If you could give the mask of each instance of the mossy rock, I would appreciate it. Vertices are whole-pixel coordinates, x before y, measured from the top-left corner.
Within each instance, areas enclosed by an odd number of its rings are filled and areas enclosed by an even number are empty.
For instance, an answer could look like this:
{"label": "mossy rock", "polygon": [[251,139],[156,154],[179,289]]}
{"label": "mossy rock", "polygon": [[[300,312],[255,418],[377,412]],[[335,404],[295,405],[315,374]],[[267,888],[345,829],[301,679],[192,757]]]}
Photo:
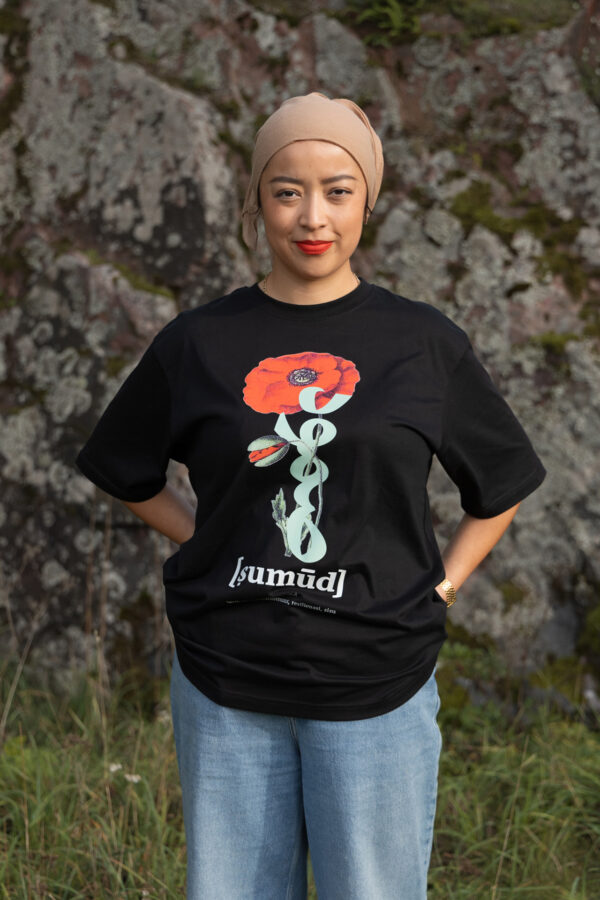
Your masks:
{"label": "mossy rock", "polygon": [[597,657],[600,661],[600,604],[587,613],[577,644],[577,648],[579,652],[588,656]]}
{"label": "mossy rock", "polygon": [[559,333],[552,331],[533,336],[530,340],[532,344],[542,347],[550,356],[563,357],[565,353],[567,342],[575,340],[580,340],[580,336],[572,332]]}
{"label": "mossy rock", "polygon": [[583,701],[583,689],[582,680],[587,667],[585,661],[575,656],[568,656],[550,661],[540,670],[529,676],[529,682],[534,686],[545,690],[554,689],[564,696],[576,706],[581,705]]}
{"label": "mossy rock", "polygon": [[532,35],[538,31],[564,26],[572,19],[574,12],[571,0],[547,0],[543,4],[536,0],[444,0],[360,0],[349,0],[345,10],[334,13],[341,21],[356,29],[366,44],[385,47],[411,42],[424,33],[422,18],[423,14],[444,15],[451,14],[463,27],[462,34],[458,35],[458,42],[462,44],[490,36],[515,34]]}
{"label": "mossy rock", "polygon": [[369,249],[373,247],[376,241],[379,224],[375,222],[374,223],[371,218],[363,226],[360,242],[361,249]]}
{"label": "mossy rock", "polygon": [[107,357],[105,361],[105,372],[111,377],[116,377],[127,365],[131,361],[119,355]]}
{"label": "mossy rock", "polygon": [[493,640],[488,634],[480,634],[476,635],[471,633],[463,626],[454,622],[448,617],[446,621],[446,630],[448,637],[448,641],[453,644],[458,643],[471,648],[481,650],[492,650],[496,647]]}
{"label": "mossy rock", "polygon": [[503,600],[503,611],[506,612],[510,611],[513,607],[521,605],[526,597],[526,592],[519,586],[512,581],[508,580],[497,585],[498,590],[501,592]]}
{"label": "mossy rock", "polygon": [[536,0],[450,0],[443,2],[426,2],[424,6],[425,10],[441,13],[450,13],[462,23],[468,36],[474,39],[492,36],[518,33],[531,34],[537,31],[564,26],[571,20],[574,11],[571,0],[545,0],[544,4]]}
{"label": "mossy rock", "polygon": [[470,698],[467,690],[461,685],[456,682],[455,673],[451,665],[447,664],[438,666],[436,673],[436,679],[442,707],[445,711],[452,710],[456,711],[461,710],[470,705]]}
{"label": "mossy rock", "polygon": [[464,191],[455,195],[448,210],[460,220],[467,234],[478,224],[499,236],[509,248],[516,233],[524,228],[539,239],[543,246],[543,251],[537,262],[537,274],[541,278],[548,274],[560,275],[573,297],[580,298],[587,286],[590,275],[578,255],[570,250],[584,222],[578,216],[564,222],[553,210],[541,203],[527,203],[526,199],[515,196],[512,202],[514,206],[523,210],[522,214],[512,217],[498,214],[493,208],[492,185],[487,181],[476,180]]}
{"label": "mossy rock", "polygon": [[467,234],[478,224],[497,234],[509,244],[518,229],[516,221],[498,215],[491,207],[492,186],[487,182],[476,180],[467,189],[454,197],[450,206],[450,212],[460,220]]}

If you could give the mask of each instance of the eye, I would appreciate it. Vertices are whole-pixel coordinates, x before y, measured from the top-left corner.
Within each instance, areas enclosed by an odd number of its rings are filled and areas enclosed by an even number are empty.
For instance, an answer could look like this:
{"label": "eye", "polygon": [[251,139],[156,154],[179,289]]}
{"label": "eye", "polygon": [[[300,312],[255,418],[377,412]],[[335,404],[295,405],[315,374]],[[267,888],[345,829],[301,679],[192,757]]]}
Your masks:
{"label": "eye", "polygon": [[296,193],[293,189],[284,189],[277,192],[276,195],[277,198],[282,197],[285,199],[289,199],[294,197]]}
{"label": "eye", "polygon": [[334,188],[331,193],[335,196],[337,197],[341,197],[346,194],[350,195],[352,193],[350,190],[341,188]]}

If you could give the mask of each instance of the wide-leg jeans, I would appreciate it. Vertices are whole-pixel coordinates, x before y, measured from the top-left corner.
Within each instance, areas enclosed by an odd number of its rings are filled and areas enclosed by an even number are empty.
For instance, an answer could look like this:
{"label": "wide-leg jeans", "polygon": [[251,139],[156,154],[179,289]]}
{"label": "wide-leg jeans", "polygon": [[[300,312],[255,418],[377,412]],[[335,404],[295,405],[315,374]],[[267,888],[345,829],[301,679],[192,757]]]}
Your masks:
{"label": "wide-leg jeans", "polygon": [[307,900],[307,854],[309,850],[319,900],[426,900],[427,874],[431,853],[441,738],[436,718],[440,703],[434,674],[410,700],[390,712],[370,718],[347,721],[320,720],[240,710],[215,703],[195,687],[182,673],[175,653],[171,679],[172,716],[181,784],[187,851],[187,900]]}

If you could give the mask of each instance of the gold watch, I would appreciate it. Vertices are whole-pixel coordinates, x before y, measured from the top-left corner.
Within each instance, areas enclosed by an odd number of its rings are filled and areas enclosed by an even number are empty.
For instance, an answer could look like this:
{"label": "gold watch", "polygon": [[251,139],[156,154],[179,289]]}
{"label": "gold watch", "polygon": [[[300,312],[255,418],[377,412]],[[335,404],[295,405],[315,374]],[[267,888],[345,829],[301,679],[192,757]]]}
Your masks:
{"label": "gold watch", "polygon": [[448,608],[453,605],[456,600],[456,591],[452,583],[447,579],[446,579],[441,583],[441,587],[444,591],[446,595],[446,604]]}

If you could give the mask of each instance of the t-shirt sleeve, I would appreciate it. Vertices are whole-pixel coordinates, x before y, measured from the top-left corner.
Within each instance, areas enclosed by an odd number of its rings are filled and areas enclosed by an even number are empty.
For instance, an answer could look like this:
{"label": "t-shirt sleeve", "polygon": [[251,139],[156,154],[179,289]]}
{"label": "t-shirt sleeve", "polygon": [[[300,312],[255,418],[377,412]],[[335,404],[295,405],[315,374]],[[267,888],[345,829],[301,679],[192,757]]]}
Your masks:
{"label": "t-shirt sleeve", "polygon": [[444,401],[441,444],[437,452],[441,464],[459,489],[462,507],[465,512],[477,518],[489,518],[500,514],[522,500],[543,482],[546,472],[526,433],[469,344],[450,376]]}
{"label": "t-shirt sleeve", "polygon": [[166,471],[170,456],[171,436],[170,417],[170,393],[167,378],[151,344],[122,385],[98,421],[90,437],[77,456],[76,463],[81,472],[100,488],[120,500],[139,502],[149,499],[159,493],[166,484]]}

